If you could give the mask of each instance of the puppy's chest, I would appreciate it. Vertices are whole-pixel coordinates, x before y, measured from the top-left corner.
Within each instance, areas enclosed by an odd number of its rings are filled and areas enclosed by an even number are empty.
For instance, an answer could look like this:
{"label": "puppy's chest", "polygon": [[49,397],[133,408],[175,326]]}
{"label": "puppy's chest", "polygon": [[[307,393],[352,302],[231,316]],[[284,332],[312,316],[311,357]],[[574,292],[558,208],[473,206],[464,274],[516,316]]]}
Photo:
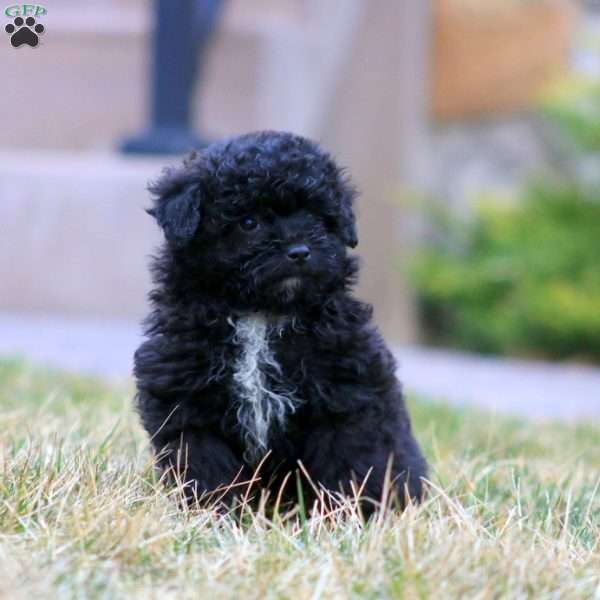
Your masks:
{"label": "puppy's chest", "polygon": [[251,462],[257,461],[268,448],[270,437],[277,431],[284,431],[289,417],[296,409],[300,401],[297,395],[297,391],[288,376],[287,369],[281,361],[281,346],[284,324],[272,320],[261,314],[254,314],[229,321],[234,330],[233,341],[236,348],[236,356],[232,366],[231,387],[238,425],[245,445],[247,459]]}

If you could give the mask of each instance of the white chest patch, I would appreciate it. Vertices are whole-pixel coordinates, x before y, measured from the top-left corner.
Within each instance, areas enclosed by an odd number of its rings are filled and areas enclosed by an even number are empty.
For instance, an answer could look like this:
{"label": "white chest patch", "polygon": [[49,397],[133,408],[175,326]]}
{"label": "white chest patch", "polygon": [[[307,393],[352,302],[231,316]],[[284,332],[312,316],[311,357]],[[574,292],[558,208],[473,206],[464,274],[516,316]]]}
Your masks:
{"label": "white chest patch", "polygon": [[236,322],[230,321],[235,330],[234,343],[240,347],[240,353],[234,365],[233,379],[237,395],[237,419],[243,433],[246,450],[244,456],[250,463],[256,464],[268,450],[269,433],[276,429],[284,431],[287,416],[295,411],[297,403],[291,390],[286,391],[285,386],[281,385],[281,368],[275,358],[269,345],[269,335],[271,328],[265,315],[257,314],[239,318]]}

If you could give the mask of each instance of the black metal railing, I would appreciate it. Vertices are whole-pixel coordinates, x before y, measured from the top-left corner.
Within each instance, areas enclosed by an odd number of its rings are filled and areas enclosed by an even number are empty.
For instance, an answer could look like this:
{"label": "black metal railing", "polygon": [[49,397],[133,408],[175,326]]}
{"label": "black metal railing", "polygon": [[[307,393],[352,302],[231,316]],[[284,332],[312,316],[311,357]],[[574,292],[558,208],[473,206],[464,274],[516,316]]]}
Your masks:
{"label": "black metal railing", "polygon": [[121,150],[126,153],[157,154],[180,154],[205,145],[208,141],[193,129],[193,110],[192,99],[196,85],[202,85],[202,69],[205,62],[206,52],[220,16],[223,0],[154,0],[154,16],[155,22],[152,40],[152,56],[150,86],[150,122],[144,131],[122,141]]}

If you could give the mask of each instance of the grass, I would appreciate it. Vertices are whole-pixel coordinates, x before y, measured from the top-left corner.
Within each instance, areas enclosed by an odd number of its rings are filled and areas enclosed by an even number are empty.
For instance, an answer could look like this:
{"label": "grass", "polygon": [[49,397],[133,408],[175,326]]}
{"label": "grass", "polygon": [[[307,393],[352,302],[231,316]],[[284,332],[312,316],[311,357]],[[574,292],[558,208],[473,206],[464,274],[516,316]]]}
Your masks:
{"label": "grass", "polygon": [[146,440],[131,410],[131,389],[109,387],[97,381],[41,371],[14,360],[0,363],[0,598],[126,598],[130,599],[253,598],[313,599],[320,598],[600,598],[600,425],[531,424],[422,401],[410,401],[415,427],[432,467],[430,495],[425,503],[399,514],[385,514],[365,527],[348,505],[345,514],[302,515],[299,511],[269,521],[260,512],[248,513],[243,525],[209,510],[192,513],[178,509],[174,491],[168,491],[155,481]]}

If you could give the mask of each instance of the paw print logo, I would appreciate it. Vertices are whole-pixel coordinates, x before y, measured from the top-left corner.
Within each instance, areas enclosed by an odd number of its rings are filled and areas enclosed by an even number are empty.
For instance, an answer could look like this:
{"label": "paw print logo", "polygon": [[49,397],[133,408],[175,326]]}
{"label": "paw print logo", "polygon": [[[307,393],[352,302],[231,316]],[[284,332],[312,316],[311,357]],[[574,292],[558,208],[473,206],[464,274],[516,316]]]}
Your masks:
{"label": "paw print logo", "polygon": [[39,43],[39,39],[38,35],[43,33],[46,30],[42,24],[36,24],[34,17],[27,17],[25,20],[21,17],[16,17],[13,22],[13,24],[7,24],[5,28],[6,33],[11,35],[10,40],[13,47],[18,47],[25,44],[35,48]]}

